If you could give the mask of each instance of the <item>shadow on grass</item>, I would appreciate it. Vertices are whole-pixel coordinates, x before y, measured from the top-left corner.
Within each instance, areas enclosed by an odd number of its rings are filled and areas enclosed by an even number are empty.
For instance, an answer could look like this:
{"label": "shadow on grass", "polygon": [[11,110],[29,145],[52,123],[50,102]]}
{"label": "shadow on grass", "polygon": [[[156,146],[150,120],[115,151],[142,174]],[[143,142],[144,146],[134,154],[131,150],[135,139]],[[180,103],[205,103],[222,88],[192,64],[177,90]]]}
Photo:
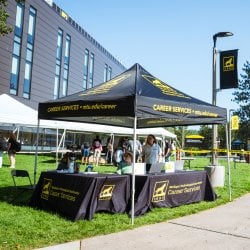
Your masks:
{"label": "shadow on grass", "polygon": [[32,195],[33,194],[33,190],[26,190],[24,191],[11,186],[7,186],[9,187],[1,187],[0,190],[0,200],[1,202],[5,202],[13,205],[26,206],[28,206]]}
{"label": "shadow on grass", "polygon": [[48,160],[40,161],[42,163],[56,163],[56,159],[52,159]]}

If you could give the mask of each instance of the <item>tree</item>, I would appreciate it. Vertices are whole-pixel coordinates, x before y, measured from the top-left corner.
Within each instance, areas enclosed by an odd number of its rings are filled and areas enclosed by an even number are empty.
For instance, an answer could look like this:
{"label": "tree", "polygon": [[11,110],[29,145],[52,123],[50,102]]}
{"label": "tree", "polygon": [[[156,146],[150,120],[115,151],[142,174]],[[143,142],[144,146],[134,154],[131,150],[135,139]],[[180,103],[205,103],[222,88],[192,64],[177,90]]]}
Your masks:
{"label": "tree", "polygon": [[[13,31],[13,27],[9,25],[7,25],[7,19],[9,16],[9,15],[4,8],[7,6],[7,0],[0,0],[0,36],[3,36],[12,32]],[[16,2],[20,4],[24,4],[25,2],[25,0],[16,0]]]}
{"label": "tree", "polygon": [[7,6],[7,0],[0,0],[0,36],[1,36],[5,35],[9,33],[13,30],[11,26],[7,25],[7,19],[9,16],[9,15],[4,8],[5,7]]}
{"label": "tree", "polygon": [[204,137],[203,145],[205,149],[211,149],[212,141],[212,130],[211,126],[205,125],[201,125],[203,126],[200,126],[199,134]]}
{"label": "tree", "polygon": [[239,81],[238,88],[233,94],[234,98],[233,101],[239,104],[239,109],[237,109],[234,113],[234,115],[238,115],[240,120],[240,124],[239,129],[237,132],[238,139],[241,139],[247,146],[247,140],[250,139],[250,125],[249,127],[250,121],[250,65],[248,61],[247,60],[242,69],[244,73],[239,75],[242,77]]}

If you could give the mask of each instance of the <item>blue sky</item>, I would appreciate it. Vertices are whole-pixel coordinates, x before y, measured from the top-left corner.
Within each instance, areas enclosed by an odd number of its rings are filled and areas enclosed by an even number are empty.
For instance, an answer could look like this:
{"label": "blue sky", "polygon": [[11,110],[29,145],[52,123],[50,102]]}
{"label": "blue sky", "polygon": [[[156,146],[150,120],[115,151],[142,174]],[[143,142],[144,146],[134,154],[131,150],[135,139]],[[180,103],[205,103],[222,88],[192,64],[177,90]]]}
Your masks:
{"label": "blue sky", "polygon": [[[238,49],[238,76],[243,73],[242,69],[245,62],[250,60],[250,36],[249,25],[250,21],[249,14],[250,4],[249,0],[180,0],[124,0],[99,0],[83,1],[55,0],[54,2],[113,55],[120,60],[128,68],[137,63],[141,64],[146,70],[169,85],[182,91],[194,97],[210,103],[212,102],[212,61],[213,35],[218,32],[227,31],[233,32],[234,36],[217,39],[217,50],[223,51],[227,50]],[[217,105],[229,109],[237,109],[238,105],[231,101],[233,89],[218,91],[217,96]],[[217,88],[219,88],[219,77],[217,73]],[[217,62],[219,63],[219,54]]]}

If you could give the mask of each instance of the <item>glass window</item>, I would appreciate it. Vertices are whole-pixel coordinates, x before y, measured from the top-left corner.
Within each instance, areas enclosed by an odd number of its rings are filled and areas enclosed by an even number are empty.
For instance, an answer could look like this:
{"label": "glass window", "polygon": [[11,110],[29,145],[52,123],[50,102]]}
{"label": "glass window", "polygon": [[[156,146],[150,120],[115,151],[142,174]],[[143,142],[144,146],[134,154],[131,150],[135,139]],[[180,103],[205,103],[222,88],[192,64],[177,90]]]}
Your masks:
{"label": "glass window", "polygon": [[17,56],[20,56],[20,44],[19,44],[15,42],[14,41],[13,47],[14,45],[13,50],[13,54]]}
{"label": "glass window", "polygon": [[57,52],[56,56],[58,60],[59,58],[61,61],[62,52],[62,48],[63,36],[63,32],[60,28],[58,31],[57,47]]}
{"label": "glass window", "polygon": [[14,57],[12,59],[12,68],[11,73],[16,74],[18,74],[18,58]]}
{"label": "glass window", "polygon": [[54,89],[54,97],[53,95],[54,99],[55,99],[59,98],[58,97],[59,84],[59,80],[58,76],[55,76]]}
{"label": "glass window", "polygon": [[19,4],[17,4],[16,20],[15,25],[15,29],[14,33],[19,36],[23,35],[22,34],[23,20],[23,15],[24,9],[23,5]]}
{"label": "glass window", "polygon": [[85,49],[84,62],[84,75],[86,75],[87,77],[88,73],[88,69],[89,57],[89,53],[88,49]]}
{"label": "glass window", "polygon": [[66,79],[64,79],[63,81],[63,85],[62,88],[63,86],[62,91],[62,96],[66,96],[67,94],[67,85],[68,83]]}
{"label": "glass window", "polygon": [[109,81],[112,77],[112,69],[109,65],[108,72],[108,79]]}
{"label": "glass window", "polygon": [[66,37],[65,53],[65,57],[69,57],[70,51],[70,46],[71,38],[68,34]]}
{"label": "glass window", "polygon": [[86,90],[87,88],[87,76],[84,76],[83,79],[83,90]]}
{"label": "glass window", "polygon": [[90,80],[94,81],[93,80],[94,65],[94,55],[92,52],[90,58],[90,63],[89,76]]}
{"label": "glass window", "polygon": [[34,30],[34,24],[35,20],[34,16],[30,15],[29,18],[29,19],[28,34],[32,36],[33,36]]}
{"label": "glass window", "polygon": [[10,94],[14,94],[15,95],[17,94],[18,78],[18,72],[19,62],[18,58],[17,58],[13,56],[12,61],[12,65],[10,81]]}
{"label": "glass window", "polygon": [[55,74],[59,76],[60,74],[60,65],[56,65],[56,69]]}
{"label": "glass window", "polygon": [[[31,62],[30,62],[26,60],[25,69],[24,79],[23,84],[23,97],[26,98],[30,98],[30,94],[31,82],[31,69],[32,67]],[[28,48],[27,51],[28,53]]]}
{"label": "glass window", "polygon": [[32,50],[27,49],[26,54],[26,61],[32,62]]}
{"label": "glass window", "polygon": [[104,71],[104,82],[108,81],[107,80],[108,72],[108,66],[109,65],[105,64]]}
{"label": "glass window", "polygon": [[22,26],[22,21],[23,11],[23,7],[19,5],[17,5],[16,19],[15,26],[19,28],[23,27]]}
{"label": "glass window", "polygon": [[56,58],[56,64],[55,75],[54,88],[54,92],[53,96],[55,100],[56,99],[59,97],[60,83],[61,66],[62,54],[63,35],[63,30],[59,28],[58,31],[57,45]]}
{"label": "glass window", "polygon": [[31,65],[28,63],[26,63],[25,68],[25,79],[30,79]]}

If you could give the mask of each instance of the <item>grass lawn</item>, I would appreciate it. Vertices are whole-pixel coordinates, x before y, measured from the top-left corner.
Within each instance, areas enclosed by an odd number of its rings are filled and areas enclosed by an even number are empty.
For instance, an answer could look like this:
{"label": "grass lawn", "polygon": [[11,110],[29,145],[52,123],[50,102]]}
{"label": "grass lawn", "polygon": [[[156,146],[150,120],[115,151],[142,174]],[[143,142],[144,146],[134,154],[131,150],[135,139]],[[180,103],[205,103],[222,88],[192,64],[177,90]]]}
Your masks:
{"label": "grass lawn", "polygon": [[[14,189],[9,167],[9,159],[5,153],[3,160],[3,166],[0,170],[0,220],[1,224],[0,229],[0,249],[31,249],[48,246],[93,236],[107,234],[124,230],[132,229],[130,217],[126,214],[96,213],[92,221],[84,220],[73,222],[54,214],[43,211],[36,210],[26,205],[31,194],[24,195],[14,202],[12,201],[16,194],[16,190]],[[219,197],[215,202],[203,202],[172,208],[156,208],[142,216],[135,218],[134,227],[165,221],[175,218],[199,212],[229,202],[228,185],[228,179],[226,174],[224,187],[215,190]],[[247,193],[250,192],[250,164],[244,163],[238,163],[234,169],[232,161],[231,166],[232,200]],[[28,170],[33,180],[35,156],[31,155],[18,154],[16,157],[16,169],[24,169]],[[37,182],[42,171],[51,170],[56,168],[55,158],[50,155],[39,155],[38,160],[38,165]],[[209,160],[206,158],[198,158],[191,162],[191,169],[199,170],[203,170],[205,166],[209,165]],[[94,171],[103,172],[115,172],[116,168],[112,166],[100,166],[94,168]],[[227,166],[225,160],[220,160],[221,165]],[[83,171],[83,166],[80,170]]]}

